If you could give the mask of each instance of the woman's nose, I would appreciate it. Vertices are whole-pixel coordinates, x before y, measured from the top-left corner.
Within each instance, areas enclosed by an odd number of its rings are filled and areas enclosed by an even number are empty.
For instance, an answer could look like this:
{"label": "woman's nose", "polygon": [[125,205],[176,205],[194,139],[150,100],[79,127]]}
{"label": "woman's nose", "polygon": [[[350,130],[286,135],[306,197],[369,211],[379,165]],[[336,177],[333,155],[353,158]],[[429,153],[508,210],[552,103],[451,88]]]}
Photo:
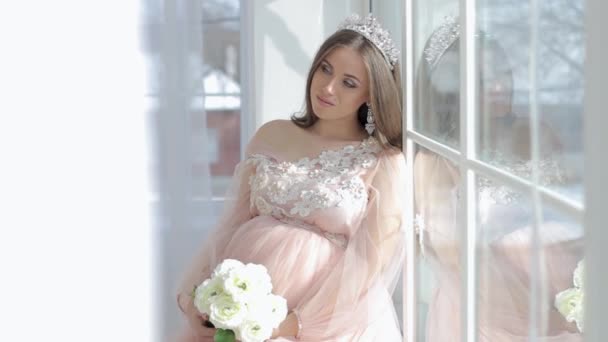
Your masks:
{"label": "woman's nose", "polygon": [[336,82],[336,79],[334,78],[330,78],[324,87],[325,92],[328,94],[334,94]]}

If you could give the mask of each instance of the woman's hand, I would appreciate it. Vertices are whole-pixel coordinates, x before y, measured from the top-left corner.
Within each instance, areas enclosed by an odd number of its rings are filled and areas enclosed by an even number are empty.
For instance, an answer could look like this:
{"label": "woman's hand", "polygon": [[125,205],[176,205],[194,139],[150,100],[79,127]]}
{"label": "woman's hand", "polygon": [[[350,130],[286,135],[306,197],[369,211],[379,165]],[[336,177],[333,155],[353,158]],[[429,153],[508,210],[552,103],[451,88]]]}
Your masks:
{"label": "woman's hand", "polygon": [[196,339],[197,342],[213,342],[216,329],[207,327],[203,324],[208,320],[208,316],[200,313],[191,300],[185,301],[183,296],[178,296],[178,303],[189,324],[191,330]]}
{"label": "woman's hand", "polygon": [[194,324],[198,324],[196,332],[198,339],[195,341],[200,342],[213,342],[213,336],[215,336],[215,331],[218,329],[212,328],[208,328],[203,324],[210,318],[206,315],[200,315],[200,314],[194,317],[196,318],[192,321],[189,320],[191,326]]}

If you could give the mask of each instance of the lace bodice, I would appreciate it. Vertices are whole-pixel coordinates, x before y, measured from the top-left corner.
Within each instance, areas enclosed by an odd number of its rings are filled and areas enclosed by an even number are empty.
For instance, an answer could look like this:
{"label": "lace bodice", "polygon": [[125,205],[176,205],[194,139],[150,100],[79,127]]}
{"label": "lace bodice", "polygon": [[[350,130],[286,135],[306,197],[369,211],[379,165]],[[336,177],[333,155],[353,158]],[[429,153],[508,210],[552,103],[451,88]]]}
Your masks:
{"label": "lace bodice", "polygon": [[[506,205],[521,200],[522,196],[521,194],[504,185],[498,184],[486,178],[478,178],[478,191],[480,195],[480,202],[488,204],[501,204]],[[490,163],[510,173],[525,179],[532,179],[533,167],[532,161],[528,160],[512,160],[499,153],[495,152],[491,157]],[[565,178],[564,173],[558,161],[554,158],[549,157],[539,161],[539,181],[541,186],[549,186],[563,183]]]}
{"label": "lace bodice", "polygon": [[270,215],[280,220],[291,221],[297,220],[313,224],[312,214],[323,215],[323,211],[331,211],[333,227],[319,227],[328,230],[336,229],[343,223],[349,223],[352,218],[365,207],[368,197],[366,187],[361,175],[377,163],[377,153],[381,148],[375,138],[371,137],[356,145],[348,145],[339,149],[322,151],[317,157],[311,158],[306,157],[293,161],[281,161],[264,154],[253,154],[246,160],[255,166],[255,171],[249,180],[251,191],[251,208],[261,215]]}

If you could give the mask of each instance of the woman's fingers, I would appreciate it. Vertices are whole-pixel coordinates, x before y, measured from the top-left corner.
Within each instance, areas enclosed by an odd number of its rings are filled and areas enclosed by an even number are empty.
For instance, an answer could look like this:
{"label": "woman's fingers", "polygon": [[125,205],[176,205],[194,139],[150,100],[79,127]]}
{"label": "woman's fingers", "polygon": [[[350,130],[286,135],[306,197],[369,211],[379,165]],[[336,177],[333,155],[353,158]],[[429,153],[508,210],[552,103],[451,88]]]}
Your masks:
{"label": "woman's fingers", "polygon": [[191,317],[189,320],[191,329],[192,329],[198,334],[196,335],[200,335],[208,329],[210,329],[203,326],[203,321],[198,317]]}
{"label": "woman's fingers", "polygon": [[214,337],[216,330],[215,328],[211,328],[204,326],[204,322],[208,321],[208,316],[206,315],[196,314],[189,317],[191,327],[195,332],[197,336],[197,341],[202,342],[214,342]]}
{"label": "woman's fingers", "polygon": [[203,342],[214,342],[215,329],[207,328],[203,327],[203,329],[198,335],[198,341]]}
{"label": "woman's fingers", "polygon": [[203,327],[202,332],[201,330],[201,335],[207,337],[213,337],[215,335],[216,329],[209,328]]}

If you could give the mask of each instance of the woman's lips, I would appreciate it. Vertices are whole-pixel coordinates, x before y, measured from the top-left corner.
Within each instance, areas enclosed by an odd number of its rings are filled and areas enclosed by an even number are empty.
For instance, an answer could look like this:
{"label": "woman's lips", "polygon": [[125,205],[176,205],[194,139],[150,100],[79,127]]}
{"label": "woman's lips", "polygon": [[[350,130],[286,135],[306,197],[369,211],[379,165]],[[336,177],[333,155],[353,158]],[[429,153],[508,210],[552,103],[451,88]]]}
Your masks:
{"label": "woman's lips", "polygon": [[320,96],[317,96],[317,99],[320,104],[324,106],[330,107],[335,105],[331,102],[327,100]]}

